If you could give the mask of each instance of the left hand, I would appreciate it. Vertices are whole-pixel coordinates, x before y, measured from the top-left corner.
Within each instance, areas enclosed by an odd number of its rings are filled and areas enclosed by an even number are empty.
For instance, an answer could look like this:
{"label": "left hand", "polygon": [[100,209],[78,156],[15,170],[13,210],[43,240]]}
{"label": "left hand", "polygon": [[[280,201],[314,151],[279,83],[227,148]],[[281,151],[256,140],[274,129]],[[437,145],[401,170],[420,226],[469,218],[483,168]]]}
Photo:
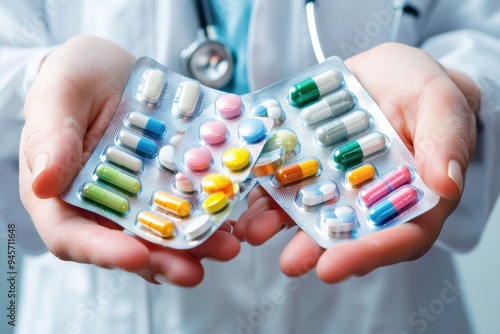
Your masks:
{"label": "left hand", "polygon": [[[400,44],[386,43],[346,60],[346,64],[381,108],[409,150],[414,154],[417,171],[427,186],[441,197],[439,203],[432,209],[409,222],[368,235],[352,242],[337,244],[326,250],[322,249],[304,231],[300,229],[281,254],[280,265],[283,272],[290,276],[298,276],[315,268],[319,277],[327,283],[339,282],[353,275],[362,276],[379,267],[416,259],[425,254],[435,242],[445,221],[458,205],[462,191],[464,175],[476,145],[476,119],[474,114],[478,112],[480,95],[478,89],[471,79],[462,73],[444,68],[422,50]],[[291,219],[260,185],[249,194],[248,209],[235,224],[233,233],[242,241],[255,245],[264,243],[286,225],[290,227],[295,225]]]}

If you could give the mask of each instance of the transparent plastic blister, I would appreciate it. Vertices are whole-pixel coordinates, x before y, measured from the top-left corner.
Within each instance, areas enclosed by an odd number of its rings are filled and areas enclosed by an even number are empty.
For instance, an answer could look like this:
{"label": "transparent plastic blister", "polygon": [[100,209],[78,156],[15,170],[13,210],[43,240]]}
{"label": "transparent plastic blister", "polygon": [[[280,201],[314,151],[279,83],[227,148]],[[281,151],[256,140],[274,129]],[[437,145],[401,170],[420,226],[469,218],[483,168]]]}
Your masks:
{"label": "transparent plastic blister", "polygon": [[[148,58],[140,58],[134,66],[116,111],[107,129],[90,158],[61,198],[67,202],[106,217],[146,240],[171,248],[184,249],[195,247],[207,239],[223,222],[238,199],[231,199],[229,205],[225,205],[220,197],[212,197],[208,212],[203,206],[208,196],[202,191],[196,179],[178,172],[174,157],[189,126],[195,124],[205,111],[213,120],[218,117],[213,111],[214,102],[224,93],[204,86],[169,69]],[[231,192],[238,193],[238,187],[233,185],[245,178],[260,152],[273,122],[267,118],[260,118],[264,131],[261,138],[251,145],[250,156],[247,168],[248,172],[238,171],[239,178],[234,178],[231,184]],[[239,120],[246,119],[243,115],[235,117],[228,126],[228,135],[218,148],[228,144],[237,145],[229,139],[237,134]],[[209,153],[213,158],[209,170],[218,166],[219,153],[215,147],[209,147]],[[195,143],[195,139],[191,138],[186,142]],[[241,147],[248,143],[238,142]]]}
{"label": "transparent plastic blister", "polygon": [[432,208],[438,201],[438,196],[425,186],[414,167],[414,159],[383,113],[357,80],[338,57],[333,57],[320,64],[273,85],[251,94],[255,105],[269,99],[275,99],[286,115],[281,123],[275,126],[269,138],[278,130],[291,130],[296,136],[298,149],[290,150],[290,144],[266,145],[254,168],[253,175],[258,181],[294,220],[298,226],[311,236],[322,247],[327,248],[337,243],[352,240],[373,232],[406,222]]}

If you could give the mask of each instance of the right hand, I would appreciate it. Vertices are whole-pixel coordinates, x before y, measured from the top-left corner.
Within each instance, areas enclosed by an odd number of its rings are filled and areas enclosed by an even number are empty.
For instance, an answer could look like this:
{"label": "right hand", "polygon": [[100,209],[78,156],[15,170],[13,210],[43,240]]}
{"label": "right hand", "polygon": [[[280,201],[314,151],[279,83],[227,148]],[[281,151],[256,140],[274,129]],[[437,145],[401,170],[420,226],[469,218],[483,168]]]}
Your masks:
{"label": "right hand", "polygon": [[27,97],[25,107],[25,125],[22,132],[20,152],[20,189],[22,202],[28,211],[42,239],[52,253],[60,259],[93,264],[108,268],[118,268],[137,273],[149,282],[157,283],[167,281],[183,286],[193,286],[201,282],[203,275],[203,267],[200,262],[205,257],[223,261],[230,260],[238,254],[240,247],[238,240],[230,233],[231,228],[228,224],[224,225],[203,244],[193,249],[186,251],[164,248],[124,233],[121,227],[105,218],[63,202],[58,196],[67,187],[90,156],[106,129],[120,100],[121,94],[136,59],[120,47],[108,41],[88,36],[79,36],[71,39],[50,53],[43,62],[38,75]]}

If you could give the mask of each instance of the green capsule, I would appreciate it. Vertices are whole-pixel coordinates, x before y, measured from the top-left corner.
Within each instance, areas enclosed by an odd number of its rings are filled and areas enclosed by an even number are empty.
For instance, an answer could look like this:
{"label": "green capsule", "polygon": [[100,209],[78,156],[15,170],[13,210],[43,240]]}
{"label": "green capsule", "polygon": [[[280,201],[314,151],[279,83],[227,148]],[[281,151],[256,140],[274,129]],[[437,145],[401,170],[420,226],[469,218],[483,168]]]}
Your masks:
{"label": "green capsule", "polygon": [[333,154],[333,161],[340,166],[341,170],[342,169],[346,168],[362,161],[364,157],[366,157],[377,152],[381,151],[385,148],[386,142],[385,138],[382,134],[378,133],[373,133],[354,141],[352,141],[341,147],[335,150]]}
{"label": "green capsule", "polygon": [[322,96],[339,88],[341,81],[340,75],[337,71],[327,70],[327,71],[298,83],[291,87],[289,91],[289,100],[290,104],[296,107],[301,107],[310,102],[317,100]]}
{"label": "green capsule", "polygon": [[140,189],[140,183],[137,179],[130,176],[122,172],[117,169],[105,164],[101,164],[97,167],[95,172],[98,178],[131,193],[136,194]]}
{"label": "green capsule", "polygon": [[121,214],[125,214],[128,210],[129,205],[127,200],[123,197],[113,193],[109,191],[94,184],[88,183],[84,185],[82,191],[82,195],[87,198],[108,208],[113,210]]}

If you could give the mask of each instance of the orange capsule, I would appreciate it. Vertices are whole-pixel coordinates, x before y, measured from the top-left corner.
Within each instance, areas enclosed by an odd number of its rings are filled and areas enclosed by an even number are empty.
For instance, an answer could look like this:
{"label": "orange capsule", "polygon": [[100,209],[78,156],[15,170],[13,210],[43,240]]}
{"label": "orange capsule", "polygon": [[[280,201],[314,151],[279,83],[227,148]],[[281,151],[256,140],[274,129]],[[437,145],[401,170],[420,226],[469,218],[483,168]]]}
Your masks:
{"label": "orange capsule", "polygon": [[188,201],[183,199],[167,193],[163,191],[157,191],[154,195],[153,202],[160,207],[171,213],[173,213],[181,217],[189,215],[191,210],[191,205]]}
{"label": "orange capsule", "polygon": [[170,237],[173,233],[175,228],[174,224],[171,220],[167,219],[161,218],[153,213],[144,211],[139,214],[137,218],[138,222],[142,224],[146,228],[152,232],[164,238]]}
{"label": "orange capsule", "polygon": [[375,167],[373,165],[369,164],[365,164],[350,171],[346,174],[347,181],[353,186],[359,185],[360,184],[374,177],[376,173]]}
{"label": "orange capsule", "polygon": [[276,171],[275,176],[276,181],[281,185],[285,185],[299,181],[311,176],[315,175],[318,171],[320,167],[319,162],[315,159],[311,159],[303,161],[297,163],[281,167]]}

